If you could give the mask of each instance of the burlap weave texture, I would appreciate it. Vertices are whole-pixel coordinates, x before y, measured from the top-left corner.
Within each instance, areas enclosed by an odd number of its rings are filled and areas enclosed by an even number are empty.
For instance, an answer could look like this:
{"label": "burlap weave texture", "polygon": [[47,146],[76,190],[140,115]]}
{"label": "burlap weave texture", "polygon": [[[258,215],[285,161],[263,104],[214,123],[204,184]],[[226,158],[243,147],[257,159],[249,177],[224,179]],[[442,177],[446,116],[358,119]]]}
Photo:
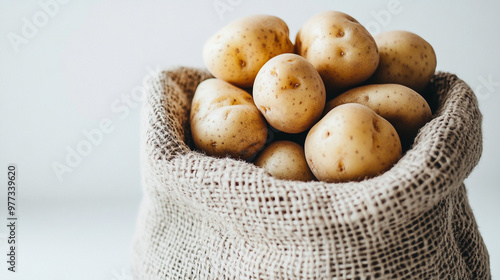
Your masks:
{"label": "burlap weave texture", "polygon": [[450,73],[436,73],[430,87],[436,101],[433,119],[420,130],[414,145],[392,169],[377,177],[363,181],[336,184],[320,182],[299,182],[274,179],[262,169],[248,162],[227,158],[214,158],[193,150],[188,120],[191,99],[199,82],[212,76],[203,69],[180,67],[162,72],[150,80],[142,113],[142,172],[144,197],[141,205],[134,244],[133,274],[136,279],[383,279],[490,279],[489,256],[469,205],[464,180],[478,163],[482,152],[481,114],[474,93],[462,80]]}

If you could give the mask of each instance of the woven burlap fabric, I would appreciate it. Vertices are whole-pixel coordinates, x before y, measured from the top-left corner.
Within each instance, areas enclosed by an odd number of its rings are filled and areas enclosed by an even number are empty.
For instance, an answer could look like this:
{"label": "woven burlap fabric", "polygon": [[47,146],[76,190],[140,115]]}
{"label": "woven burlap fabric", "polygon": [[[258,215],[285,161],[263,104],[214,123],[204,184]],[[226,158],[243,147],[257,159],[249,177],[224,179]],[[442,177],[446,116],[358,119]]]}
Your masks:
{"label": "woven burlap fabric", "polygon": [[140,209],[134,245],[133,273],[136,279],[490,279],[489,257],[468,202],[464,181],[479,161],[482,151],[481,115],[475,95],[467,85],[453,74],[437,73],[431,82],[430,91],[436,106],[432,120],[421,129],[413,146],[392,169],[377,177],[359,182],[339,183],[285,181],[273,178],[262,169],[244,161],[227,158],[213,158],[193,149],[189,128],[190,101],[199,82],[212,76],[206,70],[180,67],[162,72],[150,80],[142,113],[142,172],[144,197]]}

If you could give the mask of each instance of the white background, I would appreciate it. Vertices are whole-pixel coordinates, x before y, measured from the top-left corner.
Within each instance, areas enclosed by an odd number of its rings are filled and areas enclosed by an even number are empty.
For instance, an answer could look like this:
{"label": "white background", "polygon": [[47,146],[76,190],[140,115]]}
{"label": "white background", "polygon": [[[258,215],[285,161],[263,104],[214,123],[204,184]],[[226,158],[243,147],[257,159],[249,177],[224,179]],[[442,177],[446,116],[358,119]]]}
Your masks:
{"label": "white background", "polygon": [[[178,1],[75,1],[62,0],[4,1],[0,2],[0,182],[0,239],[0,279],[69,279],[118,280],[130,278],[128,273],[132,242],[139,202],[142,194],[140,182],[140,103],[138,99],[143,79],[150,71],[177,66],[203,67],[201,49],[204,42],[215,31],[233,20],[249,14],[264,13],[279,16],[289,24],[292,41],[300,27],[309,17],[326,10],[339,10],[352,15],[374,33],[404,28],[420,35],[433,45],[438,59],[437,70],[455,73],[476,91],[483,116],[484,149],[480,163],[466,181],[470,202],[490,254],[493,279],[500,279],[500,219],[498,165],[500,136],[498,126],[500,97],[500,34],[499,1],[422,1],[400,0],[362,1],[260,1],[238,0]],[[7,252],[6,169],[10,162],[18,166],[18,254],[17,273],[7,273]],[[59,163],[68,166],[59,177],[53,167]],[[87,153],[79,159],[71,153],[78,149]],[[89,146],[86,134],[94,135],[94,143]]]}

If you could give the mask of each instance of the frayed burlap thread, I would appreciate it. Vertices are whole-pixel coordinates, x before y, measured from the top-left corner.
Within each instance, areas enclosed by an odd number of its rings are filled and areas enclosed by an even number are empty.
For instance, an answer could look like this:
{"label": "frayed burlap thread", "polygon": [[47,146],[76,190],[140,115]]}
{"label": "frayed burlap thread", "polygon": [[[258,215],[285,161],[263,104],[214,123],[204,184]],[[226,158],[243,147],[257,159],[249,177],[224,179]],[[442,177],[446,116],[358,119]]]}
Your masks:
{"label": "frayed burlap thread", "polygon": [[349,183],[300,182],[275,179],[262,169],[244,161],[227,158],[214,158],[192,149],[188,118],[191,100],[197,85],[211,75],[204,69],[180,67],[161,72],[149,81],[142,113],[142,173],[144,197],[140,209],[134,245],[133,272],[135,279],[153,280],[158,279],[462,279],[490,279],[489,256],[468,201],[464,181],[479,161],[482,151],[481,115],[476,97],[466,83],[450,73],[436,73],[429,86],[436,103],[433,119],[421,129],[412,147],[390,170],[375,178]]}

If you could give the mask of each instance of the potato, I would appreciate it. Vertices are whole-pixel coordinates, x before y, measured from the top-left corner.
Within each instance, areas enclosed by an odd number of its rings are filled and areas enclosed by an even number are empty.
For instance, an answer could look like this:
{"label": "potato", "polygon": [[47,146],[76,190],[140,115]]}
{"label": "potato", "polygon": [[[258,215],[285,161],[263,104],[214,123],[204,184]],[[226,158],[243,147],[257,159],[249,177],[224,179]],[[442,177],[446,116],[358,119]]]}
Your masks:
{"label": "potato", "polygon": [[326,87],[328,91],[338,92],[357,85],[366,80],[372,75],[378,66],[379,58],[377,47],[374,39],[367,29],[363,26],[354,18],[344,13],[336,11],[328,11],[316,15],[309,19],[301,28],[297,34],[295,42],[296,46],[295,52],[304,57],[314,65],[323,79]]}
{"label": "potato", "polygon": [[257,157],[254,163],[256,165],[263,168],[273,176],[280,179],[303,181],[310,181],[316,179],[310,170],[305,159],[304,150],[302,146],[294,142],[282,140],[273,142],[266,147]]}
{"label": "potato", "polygon": [[343,93],[328,102],[325,108],[325,112],[329,111],[333,108],[342,104],[349,103],[357,103],[365,105],[390,122],[397,131],[402,143],[403,147],[409,147],[413,142],[420,128],[430,121],[432,114],[431,110],[427,102],[420,94],[408,87],[397,84],[373,84],[354,88]]}
{"label": "potato", "polygon": [[379,66],[367,83],[377,83],[381,84],[390,83],[395,83],[407,86],[420,93],[424,90],[435,72],[437,61],[436,55],[432,46],[425,40],[421,37],[411,32],[399,30],[395,30],[378,34],[374,36],[376,42],[378,46],[380,58]]}
{"label": "potato", "polygon": [[304,149],[307,162],[312,172],[318,180],[329,182],[340,182],[360,180],[378,175],[386,171],[398,161],[402,154],[402,147],[397,132],[389,122],[364,105],[353,103],[348,103],[337,106],[327,113],[318,123],[313,126],[306,137]]}
{"label": "potato", "polygon": [[271,126],[281,131],[288,133],[299,133],[308,129],[320,118],[324,108],[326,100],[326,94],[324,85],[320,76],[312,64],[302,57],[296,54],[281,54],[269,60],[260,70],[255,80],[253,88],[253,97],[256,105]]}
{"label": "potato", "polygon": [[266,15],[251,15],[237,20],[225,26],[208,39],[203,48],[203,58],[205,66],[214,77],[221,79],[240,87],[251,87],[258,72],[265,62],[278,54],[287,53],[293,53],[294,47],[289,37],[289,30],[287,24],[278,17]]}
{"label": "potato", "polygon": [[267,124],[264,118],[254,104],[252,96],[245,91],[220,79],[212,78],[204,81],[199,84],[193,96],[190,115],[190,126],[193,140],[196,148],[203,151],[208,155],[220,157],[229,156],[235,158],[248,159],[256,154],[262,149],[266,142],[267,136]]}

